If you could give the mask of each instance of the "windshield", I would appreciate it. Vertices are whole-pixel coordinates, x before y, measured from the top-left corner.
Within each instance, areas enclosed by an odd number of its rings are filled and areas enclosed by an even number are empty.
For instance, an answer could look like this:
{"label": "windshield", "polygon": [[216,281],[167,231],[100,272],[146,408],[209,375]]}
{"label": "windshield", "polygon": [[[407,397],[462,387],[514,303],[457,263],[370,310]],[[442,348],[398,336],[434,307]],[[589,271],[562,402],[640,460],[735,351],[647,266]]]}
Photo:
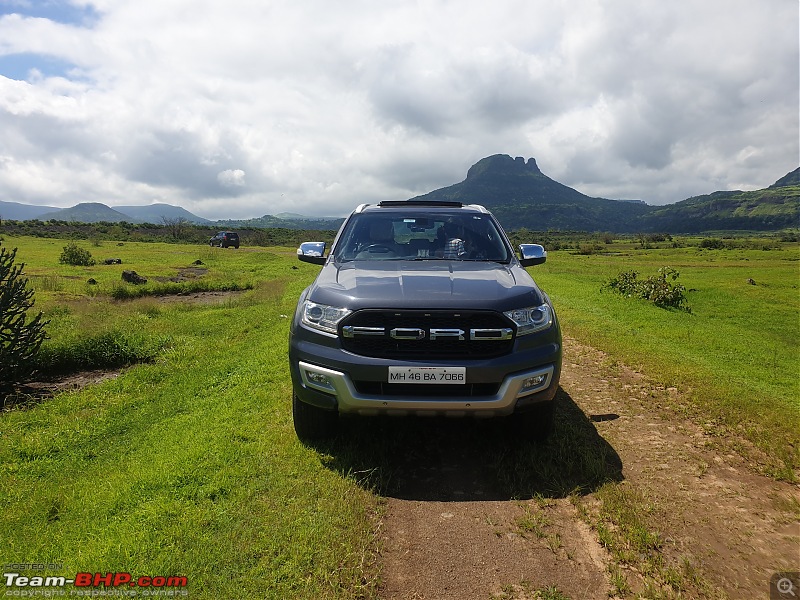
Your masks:
{"label": "windshield", "polygon": [[411,208],[405,212],[372,212],[355,215],[349,220],[334,251],[334,258],[339,261],[362,260],[476,260],[506,262],[510,259],[509,251],[497,226],[489,215],[470,212],[420,212]]}

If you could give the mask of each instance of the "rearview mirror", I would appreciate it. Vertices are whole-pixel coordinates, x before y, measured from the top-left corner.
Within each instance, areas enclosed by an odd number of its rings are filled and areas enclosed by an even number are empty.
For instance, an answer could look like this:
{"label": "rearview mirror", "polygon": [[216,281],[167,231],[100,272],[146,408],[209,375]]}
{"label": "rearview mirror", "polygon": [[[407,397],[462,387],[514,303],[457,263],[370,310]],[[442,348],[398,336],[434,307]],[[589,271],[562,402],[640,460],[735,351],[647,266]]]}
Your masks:
{"label": "rearview mirror", "polygon": [[297,250],[298,259],[304,262],[321,265],[325,263],[326,259],[324,255],[325,254],[326,244],[325,242],[303,242]]}
{"label": "rearview mirror", "polygon": [[543,246],[536,244],[519,244],[520,261],[521,265],[525,267],[543,264],[546,260],[547,254]]}

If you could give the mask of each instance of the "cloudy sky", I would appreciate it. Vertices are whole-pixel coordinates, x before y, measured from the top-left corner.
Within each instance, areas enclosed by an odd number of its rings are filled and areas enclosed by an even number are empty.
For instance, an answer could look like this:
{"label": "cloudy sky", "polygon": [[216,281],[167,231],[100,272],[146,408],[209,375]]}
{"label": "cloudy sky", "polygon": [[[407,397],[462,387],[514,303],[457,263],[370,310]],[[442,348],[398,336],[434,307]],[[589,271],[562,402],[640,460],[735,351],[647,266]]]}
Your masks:
{"label": "cloudy sky", "polygon": [[358,203],[410,197],[459,182],[476,160],[498,153],[535,158],[545,175],[590,195],[663,204],[722,189],[764,188],[799,165],[798,0],[343,0],[0,0],[0,200],[64,207],[91,200],[112,205],[168,202],[208,218],[245,218],[288,211],[311,215],[344,215]]}

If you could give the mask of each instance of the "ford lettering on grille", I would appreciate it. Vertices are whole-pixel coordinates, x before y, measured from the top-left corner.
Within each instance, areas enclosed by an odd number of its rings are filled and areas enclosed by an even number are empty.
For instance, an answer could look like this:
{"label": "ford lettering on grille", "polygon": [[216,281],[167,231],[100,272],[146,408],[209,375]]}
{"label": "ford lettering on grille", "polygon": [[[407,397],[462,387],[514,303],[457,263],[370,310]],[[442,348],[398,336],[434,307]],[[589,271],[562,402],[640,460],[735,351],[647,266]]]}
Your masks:
{"label": "ford lettering on grille", "polygon": [[[421,340],[427,337],[432,340],[443,339],[450,339],[465,340],[466,331],[462,329],[433,328],[428,331],[421,328],[395,328],[389,331],[390,338],[401,340]],[[513,338],[513,328],[501,328],[491,329],[483,328],[481,329],[470,329],[469,334],[469,340],[507,340]],[[345,326],[343,330],[343,336],[351,339],[360,336],[385,336],[385,329],[378,327],[367,327]]]}
{"label": "ford lettering on grille", "polygon": [[483,358],[502,355],[512,351],[515,335],[515,328],[503,315],[490,311],[387,311],[369,309],[354,312],[342,323],[341,338],[343,348],[360,355],[381,358],[395,358],[403,356],[416,359],[426,358]]}
{"label": "ford lettering on grille", "polygon": [[425,330],[417,328],[395,328],[390,331],[390,336],[395,339],[404,340],[420,340],[425,338],[426,334]]}

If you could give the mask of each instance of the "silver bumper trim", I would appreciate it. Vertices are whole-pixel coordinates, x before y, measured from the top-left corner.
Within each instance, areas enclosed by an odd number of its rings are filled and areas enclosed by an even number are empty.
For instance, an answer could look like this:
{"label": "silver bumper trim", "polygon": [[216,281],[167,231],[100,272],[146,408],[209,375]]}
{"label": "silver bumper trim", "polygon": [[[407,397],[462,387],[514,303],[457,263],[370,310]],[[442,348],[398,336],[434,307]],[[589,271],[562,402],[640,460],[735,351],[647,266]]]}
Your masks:
{"label": "silver bumper trim", "polygon": [[[543,391],[549,387],[553,378],[554,366],[550,365],[545,367],[510,375],[505,378],[495,395],[489,396],[458,398],[460,397],[445,398],[433,396],[375,396],[359,394],[347,374],[324,367],[301,361],[298,365],[303,386],[335,396],[337,400],[339,412],[366,415],[388,414],[399,415],[426,415],[437,414],[455,416],[464,416],[468,414],[491,417],[509,415],[514,411],[517,401],[522,398]],[[543,376],[545,378],[531,387],[523,387],[525,381]]]}

